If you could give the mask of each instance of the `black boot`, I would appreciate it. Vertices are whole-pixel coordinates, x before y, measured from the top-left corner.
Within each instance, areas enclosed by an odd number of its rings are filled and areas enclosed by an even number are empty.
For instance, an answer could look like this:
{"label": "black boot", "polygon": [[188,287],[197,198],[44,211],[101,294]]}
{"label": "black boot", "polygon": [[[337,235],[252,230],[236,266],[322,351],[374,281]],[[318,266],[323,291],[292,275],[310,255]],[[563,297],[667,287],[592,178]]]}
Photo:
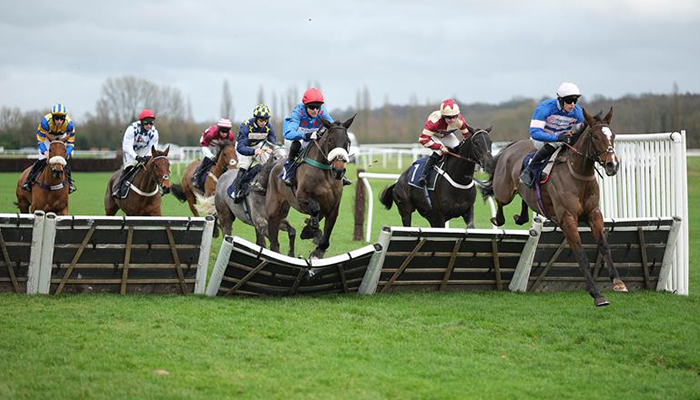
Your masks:
{"label": "black boot", "polygon": [[22,189],[26,191],[31,191],[31,185],[35,182],[38,175],[43,169],[47,164],[46,159],[40,159],[35,162],[32,167],[27,177],[27,178],[23,184]]}
{"label": "black boot", "polygon": [[553,153],[557,148],[548,144],[545,144],[540,148],[530,161],[526,168],[521,172],[520,179],[525,185],[529,187],[533,187],[535,178],[533,168],[538,165],[547,160]]}
{"label": "black boot", "polygon": [[72,171],[68,163],[65,167],[64,171],[69,185],[69,194],[71,194],[77,190],[72,179]]}
{"label": "black boot", "polygon": [[284,165],[285,172],[283,182],[288,186],[293,187],[295,182],[294,182],[296,162],[296,157],[298,156],[301,145],[301,141],[294,141],[291,146],[288,158]]}
{"label": "black boot", "polygon": [[200,187],[199,183],[200,179],[199,179],[202,175],[207,173],[213,164],[215,162],[211,159],[206,156],[198,166],[192,178],[192,183],[194,187],[200,189],[198,190],[203,190],[203,187]]}
{"label": "black boot", "polygon": [[243,199],[243,194],[241,190],[241,184],[246,174],[247,169],[240,168],[238,172],[236,177],[233,183],[233,190],[232,192],[234,196],[234,203],[239,204]]}
{"label": "black boot", "polygon": [[130,186],[133,173],[137,168],[134,166],[128,166],[122,173],[114,196],[118,198],[124,198],[127,194]]}
{"label": "black boot", "polygon": [[427,161],[425,167],[422,172],[421,176],[419,179],[418,184],[422,186],[427,186],[427,178],[430,172],[433,168],[437,161],[440,157],[440,154],[436,152],[433,152]]}
{"label": "black boot", "polygon": [[348,179],[345,175],[343,175],[342,180],[343,186],[347,186],[352,184],[352,181]]}

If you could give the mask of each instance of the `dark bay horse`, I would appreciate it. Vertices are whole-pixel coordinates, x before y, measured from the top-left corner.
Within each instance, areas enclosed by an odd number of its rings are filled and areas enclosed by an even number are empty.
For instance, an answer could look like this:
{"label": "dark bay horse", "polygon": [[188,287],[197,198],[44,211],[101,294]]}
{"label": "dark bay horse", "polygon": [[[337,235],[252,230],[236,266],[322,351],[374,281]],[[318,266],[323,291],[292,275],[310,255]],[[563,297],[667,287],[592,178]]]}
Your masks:
{"label": "dark bay horse", "polygon": [[65,174],[66,160],[66,146],[64,142],[59,140],[50,141],[49,150],[49,154],[47,158],[47,166],[37,178],[35,183],[31,186],[31,193],[22,189],[22,185],[26,179],[31,169],[31,166],[24,170],[19,178],[16,190],[17,205],[22,213],[29,213],[31,204],[31,211],[40,210],[47,212],[53,212],[59,215],[68,215],[69,183]]}
{"label": "dark bay horse", "polygon": [[154,145],[151,149],[151,155],[134,177],[127,197],[123,199],[118,199],[113,196],[113,187],[121,175],[121,170],[115,171],[109,179],[104,199],[106,215],[115,215],[120,208],[128,216],[161,216],[161,190],[165,195],[170,191],[170,163],[167,157],[169,150],[169,145],[163,152],[157,151]]}
{"label": "dark bay horse", "polygon": [[194,216],[200,216],[196,207],[196,194],[202,194],[206,197],[213,196],[217,183],[219,177],[228,170],[235,168],[237,165],[237,157],[234,142],[226,141],[225,145],[219,152],[215,163],[208,172],[205,180],[203,193],[198,189],[193,186],[192,179],[193,174],[201,163],[201,160],[192,161],[186,168],[181,181],[181,185],[177,184],[172,185],[171,189],[172,193],[179,201],[183,202],[187,201],[190,209]]}
{"label": "dark bay horse", "polygon": [[476,197],[476,182],[473,178],[475,165],[478,164],[487,169],[492,161],[491,149],[492,141],[489,135],[491,128],[485,129],[475,129],[468,127],[471,134],[469,138],[462,140],[458,146],[442,157],[445,161],[443,168],[445,175],[439,178],[433,191],[429,191],[430,205],[426,197],[426,189],[409,185],[410,177],[415,173],[413,164],[403,172],[396,183],[386,187],[381,193],[379,198],[382,204],[388,209],[396,202],[404,226],[411,226],[412,213],[417,210],[423,217],[427,219],[432,227],[444,227],[446,221],[461,216],[469,228],[473,228],[473,209]]}
{"label": "dark bay horse", "polygon": [[270,249],[279,253],[278,232],[282,221],[288,214],[290,206],[302,213],[311,215],[301,235],[302,239],[318,237],[320,233],[319,226],[321,219],[325,218],[323,233],[316,247],[310,254],[310,258],[322,258],[330,244],[330,237],[338,215],[343,191],[342,179],[349,156],[348,150],[350,142],[347,132],[355,116],[342,123],[338,122],[330,123],[322,119],[323,126],[326,130],[320,138],[309,143],[310,148],[303,162],[298,168],[296,174],[297,185],[293,188],[286,186],[279,176],[282,172],[284,160],[280,160],[273,168],[270,175],[266,197],[266,207],[268,214],[268,236],[270,240]]}
{"label": "dark bay horse", "polygon": [[[271,171],[278,161],[286,158],[286,152],[282,146],[270,147],[273,151],[266,161],[260,156],[261,169],[250,183],[251,190],[246,196],[243,202],[235,203],[227,192],[239,172],[238,168],[230,170],[220,176],[217,185],[215,195],[207,198],[197,195],[197,210],[204,214],[216,216],[224,235],[231,235],[233,222],[237,219],[255,228],[256,238],[256,244],[266,248],[266,238],[268,234],[268,225],[266,207],[266,193]],[[295,257],[295,245],[296,231],[286,218],[281,221],[280,228],[288,233],[289,243],[288,256]]]}
{"label": "dark bay horse", "polygon": [[598,251],[605,259],[613,285],[613,291],[627,292],[626,287],[613,263],[607,240],[603,232],[603,216],[599,206],[599,186],[595,178],[595,164],[600,164],[609,177],[616,174],[620,164],[614,148],[615,135],[609,125],[613,115],[612,107],[603,119],[599,116],[593,117],[583,110],[585,122],[588,127],[579,136],[572,139],[574,145],[565,147],[557,158],[547,183],[541,186],[543,210],[538,204],[534,190],[518,180],[523,160],[527,154],[534,150],[534,146],[529,139],[516,142],[503,149],[493,160],[494,168],[489,180],[482,190],[484,197],[493,195],[498,206],[497,216],[491,219],[493,224],[500,226],[506,223],[502,208],[512,201],[516,193],[522,197],[521,214],[515,216],[516,223],[523,224],[528,221],[528,206],[537,212],[546,216],[560,227],[587,281],[590,295],[594,298],[595,306],[605,306],[610,304],[597,288],[591,274],[589,261],[581,243],[578,227],[579,219],[587,222],[598,245]]}

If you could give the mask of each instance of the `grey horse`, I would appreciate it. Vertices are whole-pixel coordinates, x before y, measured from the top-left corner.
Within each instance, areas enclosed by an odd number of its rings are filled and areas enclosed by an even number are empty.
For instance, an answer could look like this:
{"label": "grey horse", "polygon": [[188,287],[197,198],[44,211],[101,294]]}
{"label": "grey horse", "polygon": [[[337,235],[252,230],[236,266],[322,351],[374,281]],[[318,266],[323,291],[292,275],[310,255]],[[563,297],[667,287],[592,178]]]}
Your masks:
{"label": "grey horse", "polygon": [[[197,195],[197,210],[204,215],[216,215],[224,235],[230,235],[232,231],[232,225],[236,218],[255,228],[256,236],[256,244],[266,248],[265,238],[268,234],[267,214],[265,207],[268,179],[272,168],[276,162],[286,156],[286,152],[281,146],[265,146],[273,151],[271,155],[259,160],[263,167],[250,184],[251,189],[243,202],[236,204],[226,191],[236,178],[239,169],[232,169],[227,171],[219,177],[214,196],[207,197]],[[294,248],[296,231],[285,218],[280,225],[280,229],[288,233],[289,241],[289,250],[288,255],[294,257]]]}

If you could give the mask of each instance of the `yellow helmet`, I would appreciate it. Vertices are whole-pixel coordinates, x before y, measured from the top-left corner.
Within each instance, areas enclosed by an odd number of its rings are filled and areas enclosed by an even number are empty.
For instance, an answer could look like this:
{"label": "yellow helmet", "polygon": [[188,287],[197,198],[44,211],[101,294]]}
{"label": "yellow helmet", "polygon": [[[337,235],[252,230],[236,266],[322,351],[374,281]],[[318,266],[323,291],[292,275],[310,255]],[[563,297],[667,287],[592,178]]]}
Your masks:
{"label": "yellow helmet", "polygon": [[271,115],[271,113],[269,107],[263,104],[258,104],[255,108],[253,112],[253,116],[256,118],[265,119],[269,119]]}
{"label": "yellow helmet", "polygon": [[64,116],[67,114],[67,110],[65,106],[61,103],[56,103],[52,108],[51,112],[52,116]]}

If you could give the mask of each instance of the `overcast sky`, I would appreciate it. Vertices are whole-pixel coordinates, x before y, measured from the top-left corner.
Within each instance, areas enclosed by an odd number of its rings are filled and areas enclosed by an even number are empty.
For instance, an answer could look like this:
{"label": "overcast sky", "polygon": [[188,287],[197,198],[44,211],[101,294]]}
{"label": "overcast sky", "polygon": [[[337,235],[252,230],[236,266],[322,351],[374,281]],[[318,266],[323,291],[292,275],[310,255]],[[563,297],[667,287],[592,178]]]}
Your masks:
{"label": "overcast sky", "polygon": [[260,84],[265,88],[268,101],[273,91],[281,94],[294,85],[302,92],[308,82],[320,81],[329,109],[354,105],[358,88],[368,85],[374,107],[382,104],[387,97],[394,104],[407,104],[412,93],[422,102],[455,96],[463,102],[502,102],[518,96],[533,97],[552,95],[562,80],[577,82],[585,95],[600,94],[610,97],[643,93],[670,93],[675,81],[682,92],[700,92],[700,0],[637,0],[533,1],[483,0],[475,1],[264,1],[124,1],[21,1],[0,4],[0,105],[47,111],[56,100],[64,102],[75,119],[94,110],[102,84],[107,78],[131,75],[179,88],[191,102],[194,116],[199,121],[218,119],[224,78],[231,84],[237,119],[245,118],[254,109]]}

